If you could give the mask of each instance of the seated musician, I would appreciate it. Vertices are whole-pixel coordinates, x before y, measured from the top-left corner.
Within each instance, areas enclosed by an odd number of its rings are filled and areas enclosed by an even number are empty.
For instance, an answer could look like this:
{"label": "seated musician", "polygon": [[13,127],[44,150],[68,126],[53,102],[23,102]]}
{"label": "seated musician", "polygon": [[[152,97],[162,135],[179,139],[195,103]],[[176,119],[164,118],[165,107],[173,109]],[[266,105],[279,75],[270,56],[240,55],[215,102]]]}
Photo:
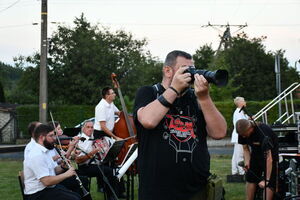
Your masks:
{"label": "seated musician", "polygon": [[34,122],[29,123],[28,128],[28,134],[31,135],[31,139],[30,141],[26,146],[24,150],[24,158],[26,158],[28,154],[29,153],[36,142],[34,138],[34,131],[37,126],[41,124],[41,123],[37,121],[32,121]]}
{"label": "seated musician", "polygon": [[[67,146],[67,150],[65,153],[64,151],[62,152],[65,156],[65,157],[69,159],[71,155],[72,152],[74,151],[79,139],[80,138],[76,136],[72,138],[74,139],[72,140],[71,140]],[[62,131],[60,123],[56,121],[54,122],[50,121],[52,122],[48,122],[48,125],[53,128],[55,128],[55,130],[55,131],[58,136],[59,137],[63,135],[63,129]],[[54,149],[49,152],[52,156],[53,160],[59,163],[60,159],[61,161],[59,153],[55,150],[57,149]],[[55,127],[54,126],[55,124]]]}
{"label": "seated musician", "polygon": [[[52,158],[59,165],[62,161],[60,154],[62,154],[68,159],[70,159],[71,155],[75,150],[77,143],[78,145],[79,137],[75,136],[69,143],[67,146],[67,150],[66,152],[61,148],[55,148],[51,150],[49,150],[49,154]],[[68,189],[80,194],[81,195],[83,195],[82,190],[79,185],[77,181],[75,175],[71,177],[64,180],[60,183],[62,185]],[[63,135],[63,131],[59,122],[55,121],[54,122],[50,121],[49,123],[48,121],[48,125],[54,129],[54,125],[55,127],[55,131],[58,136],[59,137]],[[85,176],[79,176],[80,179],[85,189],[89,189],[88,187],[89,183],[88,178]],[[56,144],[59,146],[57,143],[57,137],[56,140]]]}
{"label": "seated musician", "polygon": [[103,165],[100,162],[96,157],[98,152],[102,151],[101,147],[95,147],[93,144],[93,137],[94,139],[93,133],[94,129],[93,128],[93,122],[91,121],[85,121],[83,125],[81,133],[77,136],[86,138],[86,140],[78,142],[78,148],[80,152],[81,153],[77,156],[76,156],[75,160],[78,165],[78,174],[90,177],[98,177],[102,179],[103,179],[102,171],[107,178],[109,183],[112,187],[113,191],[107,186],[107,182],[105,185],[105,190],[107,193],[108,199],[114,199],[114,194],[115,192],[117,196],[119,196],[118,185],[118,181],[116,177],[114,177],[116,174],[115,170],[109,166]]}
{"label": "seated musician", "polygon": [[81,200],[80,195],[67,189],[59,184],[61,182],[67,178],[71,177],[75,175],[75,169],[72,167],[65,172],[63,165],[58,165],[53,160],[49,154],[49,150],[54,149],[55,135],[53,129],[49,125],[41,124],[35,128],[34,134],[34,138],[36,142],[33,144],[24,161],[24,183],[25,187],[24,192],[28,200],[70,200]]}

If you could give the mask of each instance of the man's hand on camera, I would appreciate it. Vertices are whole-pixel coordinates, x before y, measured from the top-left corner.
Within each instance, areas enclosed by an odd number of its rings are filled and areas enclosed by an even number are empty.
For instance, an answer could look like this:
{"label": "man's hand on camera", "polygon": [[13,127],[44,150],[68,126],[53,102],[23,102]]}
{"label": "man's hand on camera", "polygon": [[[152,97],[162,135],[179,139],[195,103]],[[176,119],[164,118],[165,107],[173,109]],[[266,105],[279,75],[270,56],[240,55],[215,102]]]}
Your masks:
{"label": "man's hand on camera", "polygon": [[191,74],[189,73],[184,73],[184,71],[189,67],[187,66],[183,66],[178,69],[174,75],[173,79],[170,86],[171,86],[177,90],[178,92],[182,92],[183,90],[189,86],[189,82],[191,81]]}
{"label": "man's hand on camera", "polygon": [[209,84],[207,80],[205,79],[203,75],[195,74],[194,77],[195,78],[194,85],[195,93],[196,95],[199,99],[207,97],[209,93]]}

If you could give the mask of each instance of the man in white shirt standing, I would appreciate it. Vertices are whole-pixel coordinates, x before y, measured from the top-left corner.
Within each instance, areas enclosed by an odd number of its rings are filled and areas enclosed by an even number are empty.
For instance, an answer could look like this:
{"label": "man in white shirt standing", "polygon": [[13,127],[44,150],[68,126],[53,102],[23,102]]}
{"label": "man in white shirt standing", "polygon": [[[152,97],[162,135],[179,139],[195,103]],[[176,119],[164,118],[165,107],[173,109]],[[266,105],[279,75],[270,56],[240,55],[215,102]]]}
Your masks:
{"label": "man in white shirt standing", "polygon": [[102,98],[95,108],[95,113],[94,134],[95,138],[100,138],[104,136],[109,136],[115,139],[115,140],[119,140],[123,138],[121,138],[117,137],[113,132],[115,121],[115,115],[119,115],[120,113],[119,109],[115,106],[113,102],[115,99],[116,95],[114,91],[111,87],[106,87],[102,89]]}
{"label": "man in white shirt standing", "polygon": [[31,200],[79,200],[81,199],[79,194],[72,192],[57,184],[69,177],[75,176],[75,169],[72,167],[66,171],[61,165],[57,165],[53,160],[51,156],[48,152],[54,148],[55,135],[53,130],[54,129],[47,125],[41,124],[35,128],[34,135],[34,139],[36,143],[33,143],[31,149],[25,159],[23,163],[24,169],[24,186],[25,184],[24,192],[26,196],[26,199]]}
{"label": "man in white shirt standing", "polygon": [[246,102],[243,97],[236,97],[234,100],[234,104],[235,104],[237,108],[236,109],[234,112],[233,117],[233,122],[234,128],[232,133],[231,142],[232,143],[234,144],[234,149],[232,159],[232,175],[244,175],[245,172],[243,168],[238,165],[239,162],[244,160],[243,155],[243,146],[240,144],[238,144],[238,135],[236,131],[236,122],[240,119],[248,119],[249,117],[245,114],[243,110],[240,109],[244,106],[245,108],[246,106]]}

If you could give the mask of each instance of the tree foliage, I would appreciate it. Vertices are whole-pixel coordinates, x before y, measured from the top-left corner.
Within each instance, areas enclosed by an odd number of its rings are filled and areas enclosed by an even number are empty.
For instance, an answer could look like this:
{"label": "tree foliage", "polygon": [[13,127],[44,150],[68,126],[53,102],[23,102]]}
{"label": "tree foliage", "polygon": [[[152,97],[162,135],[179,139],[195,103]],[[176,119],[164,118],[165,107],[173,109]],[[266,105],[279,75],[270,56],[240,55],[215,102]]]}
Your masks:
{"label": "tree foliage", "polygon": [[[136,90],[143,85],[150,85],[160,81],[162,64],[157,58],[151,56],[150,52],[145,50],[147,43],[146,39],[136,40],[133,35],[122,30],[112,31],[100,25],[91,25],[83,15],[74,19],[74,27],[60,26],[49,40],[48,69],[48,102],[55,104],[87,104],[94,105],[99,101],[101,89],[105,86],[111,86],[112,82],[110,77],[112,72],[116,73],[125,99],[129,104],[134,98]],[[299,73],[293,68],[289,66],[282,49],[275,52],[267,52],[263,43],[264,37],[251,39],[244,33],[232,38],[230,48],[220,51],[217,58],[214,56],[215,52],[210,45],[200,46],[193,56],[196,67],[207,70],[226,69],[229,73],[229,82],[226,87],[220,88],[212,85],[210,91],[211,95],[216,102],[231,99],[236,96],[243,96],[248,100],[267,100],[272,99],[276,96],[274,62],[275,55],[279,54],[281,58],[281,76],[282,90],[292,83],[299,80]],[[35,53],[28,57],[20,56],[15,59],[15,67],[18,83],[7,92],[7,83],[6,79],[1,79],[8,100],[12,103],[38,103],[39,85],[39,75],[40,57],[39,53]],[[0,77],[3,77],[4,70],[0,70]]]}
{"label": "tree foliage", "polygon": [[[134,39],[131,33],[127,33],[121,30],[112,33],[107,27],[92,26],[82,14],[79,18],[75,18],[74,22],[75,26],[74,28],[63,26],[59,26],[57,31],[51,37],[49,43],[48,70],[48,91],[49,103],[72,104],[96,104],[101,96],[100,90],[105,86],[111,86],[112,82],[110,77],[112,72],[116,73],[124,95],[128,96],[132,100],[138,87],[145,84],[152,84],[158,81],[160,77],[161,64],[147,52],[144,49],[147,43],[145,39],[139,40]],[[22,81],[22,86],[30,90],[29,93],[38,93],[37,85],[40,57],[38,53],[26,59],[33,67],[26,68]]]}
{"label": "tree foliage", "polygon": [[[16,66],[14,67],[10,65],[0,62],[0,81],[1,83],[0,94],[1,92],[0,97],[2,94],[2,101],[0,100],[1,102],[5,102],[5,99],[8,101],[10,100],[10,96],[12,92],[16,87],[19,80],[23,72],[23,69],[20,67]],[[5,95],[7,98],[4,98],[4,93]]]}
{"label": "tree foliage", "polygon": [[0,102],[3,102],[1,103],[6,102],[5,98],[4,91],[1,81],[0,82]]}
{"label": "tree foliage", "polygon": [[210,45],[204,44],[206,45],[200,46],[200,48],[196,50],[195,54],[193,55],[193,59],[196,67],[203,69],[209,69],[212,64],[214,57],[215,52],[212,48],[211,43]]}
{"label": "tree foliage", "polygon": [[[286,88],[293,82],[299,81],[299,73],[293,68],[288,66],[288,62],[284,55],[284,51],[280,50],[276,52],[267,52],[262,42],[267,38],[263,37],[250,39],[245,33],[243,33],[232,38],[232,42],[231,47],[220,52],[213,65],[211,55],[202,52],[212,52],[207,45],[202,47],[196,51],[197,55],[192,56],[206,62],[209,70],[214,70],[220,68],[229,70],[229,84],[224,88],[217,88],[213,85],[211,92],[213,97],[217,100],[222,100],[235,97],[236,96],[243,96],[248,100],[265,100],[272,99],[277,96],[276,89],[276,84],[274,68],[275,57],[276,53],[280,55],[281,77],[282,88]],[[207,56],[204,59],[203,56]],[[206,66],[204,63],[202,66]]]}

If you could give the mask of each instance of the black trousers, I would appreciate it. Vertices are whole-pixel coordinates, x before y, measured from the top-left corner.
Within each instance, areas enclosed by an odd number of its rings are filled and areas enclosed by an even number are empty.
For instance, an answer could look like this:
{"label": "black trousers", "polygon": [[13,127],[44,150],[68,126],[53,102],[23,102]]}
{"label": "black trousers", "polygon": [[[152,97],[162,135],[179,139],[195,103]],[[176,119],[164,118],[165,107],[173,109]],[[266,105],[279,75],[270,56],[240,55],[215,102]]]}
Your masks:
{"label": "black trousers", "polygon": [[67,200],[79,200],[81,199],[80,195],[67,189],[63,186],[58,184],[53,188],[46,188],[40,191],[30,195],[25,195],[26,199],[27,200]]}
{"label": "black trousers", "polygon": [[[79,194],[80,194],[81,198],[84,194],[83,195],[83,191],[80,186],[75,176],[73,176],[71,177],[66,179],[59,183],[68,189]],[[81,181],[84,188],[89,192],[89,186],[88,188],[89,184],[88,177],[86,176],[79,176],[79,178]]]}
{"label": "black trousers", "polygon": [[[101,169],[108,181],[111,186],[116,194],[117,195],[119,194],[118,185],[118,181],[116,177],[114,177],[113,173],[113,169],[110,167],[105,165],[101,165],[91,164],[89,165],[82,165],[78,166],[78,170],[77,171],[79,176],[97,177],[103,180],[103,177],[101,171],[100,172],[100,168]],[[112,196],[112,192],[110,188],[108,186],[104,180],[104,189],[108,196]]]}

